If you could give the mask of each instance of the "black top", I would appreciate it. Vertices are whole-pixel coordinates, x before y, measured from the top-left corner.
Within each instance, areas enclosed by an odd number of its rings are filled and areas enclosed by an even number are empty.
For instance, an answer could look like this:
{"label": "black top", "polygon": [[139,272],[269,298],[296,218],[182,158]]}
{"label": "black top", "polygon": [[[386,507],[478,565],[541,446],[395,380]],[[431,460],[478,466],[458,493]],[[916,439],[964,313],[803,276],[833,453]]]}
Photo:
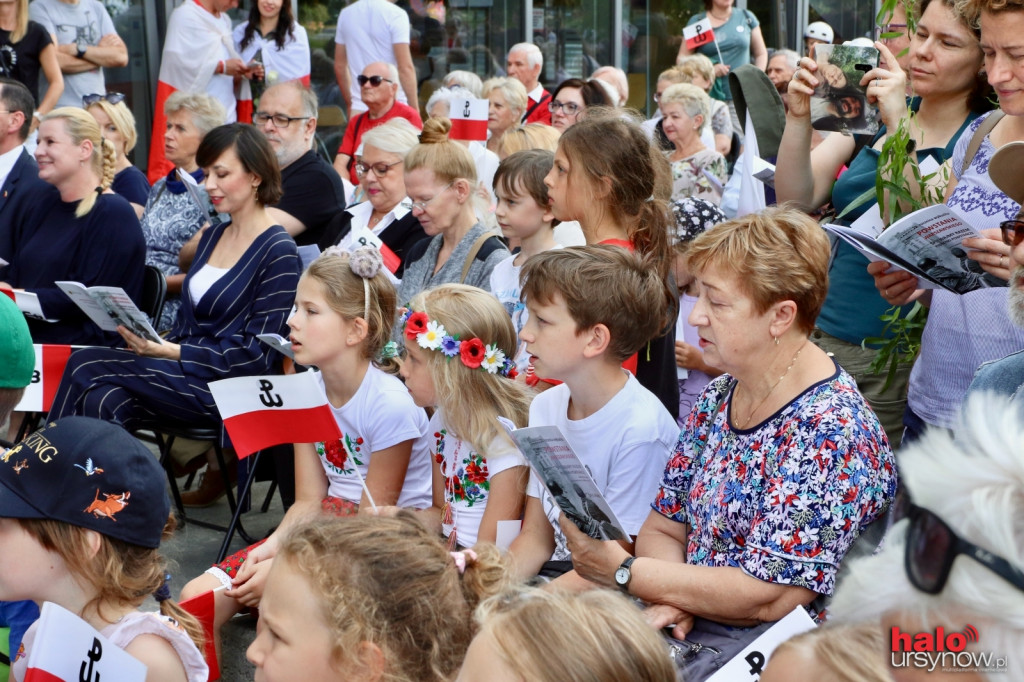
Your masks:
{"label": "black top", "polygon": [[147,202],[149,193],[151,188],[145,174],[135,166],[129,166],[115,175],[110,188],[114,193],[120,195],[130,202],[144,207]]}
{"label": "black top", "polygon": [[30,91],[37,105],[39,101],[39,74],[41,69],[40,56],[43,49],[52,43],[52,38],[43,26],[34,21],[29,21],[26,34],[16,45],[10,42],[10,31],[0,29],[0,75],[22,82]]}
{"label": "black top", "polygon": [[[400,276],[404,270],[407,255],[411,247],[418,242],[427,240],[427,236],[416,217],[410,212],[400,219],[393,222],[379,234],[380,239],[391,249],[400,260],[401,264],[396,274]],[[318,246],[323,250],[336,244],[350,232],[352,227],[351,222],[352,216],[346,211],[342,211],[331,220],[322,234]]]}
{"label": "black top", "polygon": [[343,185],[337,171],[311,150],[282,170],[283,197],[275,207],[305,224],[305,230],[294,238],[298,246],[316,244],[320,241],[328,222],[343,209],[345,205]]}

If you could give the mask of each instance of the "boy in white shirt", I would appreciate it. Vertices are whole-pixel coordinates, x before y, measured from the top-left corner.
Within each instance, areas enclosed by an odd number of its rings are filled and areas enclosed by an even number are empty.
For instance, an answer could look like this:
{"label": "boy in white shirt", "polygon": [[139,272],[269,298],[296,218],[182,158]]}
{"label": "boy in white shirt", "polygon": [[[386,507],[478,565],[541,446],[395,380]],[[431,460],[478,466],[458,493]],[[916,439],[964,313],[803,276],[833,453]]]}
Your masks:
{"label": "boy in white shirt", "polygon": [[[516,152],[503,159],[495,173],[493,187],[498,200],[495,216],[505,238],[519,242],[520,250],[495,266],[490,277],[490,289],[502,304],[510,316],[517,334],[523,330],[528,314],[520,296],[520,271],[527,260],[539,252],[561,247],[553,238],[553,228],[557,222],[550,210],[550,204],[544,178],[554,165],[554,153],[546,150],[535,149]],[[528,365],[524,342],[520,342],[514,359],[518,373],[525,375]]]}
{"label": "boy in white shirt", "polygon": [[[547,251],[533,257],[523,268],[522,294],[530,315],[520,335],[538,375],[564,382],[534,398],[530,411],[529,426],[557,425],[587,468],[615,514],[630,535],[635,537],[645,519],[679,431],[674,419],[657,398],[621,367],[623,361],[638,351],[667,324],[662,283],[655,268],[621,247],[598,245]],[[571,557],[558,524],[560,511],[535,474],[531,476],[522,530],[510,548],[517,578],[526,579],[536,575],[559,575],[554,582],[569,589],[587,589],[594,586],[571,570]]]}

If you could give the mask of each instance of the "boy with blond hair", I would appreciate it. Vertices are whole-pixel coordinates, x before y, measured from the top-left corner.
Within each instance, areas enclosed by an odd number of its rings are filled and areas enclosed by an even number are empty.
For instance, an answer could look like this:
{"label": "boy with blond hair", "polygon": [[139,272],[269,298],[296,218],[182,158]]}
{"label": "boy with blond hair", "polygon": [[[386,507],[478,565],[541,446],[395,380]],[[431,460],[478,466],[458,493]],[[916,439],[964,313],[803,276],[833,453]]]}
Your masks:
{"label": "boy with blond hair", "polygon": [[[523,267],[522,295],[530,315],[520,335],[538,375],[564,382],[537,396],[530,407],[529,426],[557,426],[591,474],[613,512],[631,536],[636,536],[646,517],[670,453],[679,433],[676,422],[658,398],[621,367],[623,361],[638,351],[667,325],[663,286],[655,268],[636,255],[618,247],[597,245],[546,251],[535,256]],[[535,474],[530,481],[522,531],[510,547],[518,577],[557,576],[556,583],[571,589],[587,589],[593,585],[571,571],[571,557],[558,523],[560,511]]]}

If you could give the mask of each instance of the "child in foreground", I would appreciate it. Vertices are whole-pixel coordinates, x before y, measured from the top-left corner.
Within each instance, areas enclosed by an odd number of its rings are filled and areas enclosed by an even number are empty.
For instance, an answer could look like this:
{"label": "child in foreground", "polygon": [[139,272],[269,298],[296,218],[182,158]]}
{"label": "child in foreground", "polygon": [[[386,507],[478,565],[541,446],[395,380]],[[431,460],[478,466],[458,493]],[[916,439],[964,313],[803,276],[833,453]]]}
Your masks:
{"label": "child in foreground", "polygon": [[400,371],[415,402],[422,407],[436,407],[427,432],[434,437],[434,507],[420,517],[430,528],[441,531],[452,547],[472,547],[478,542],[496,542],[498,521],[521,519],[529,468],[507,431],[526,424],[530,402],[527,388],[515,380],[516,337],[510,319],[494,296],[479,288],[450,283],[421,293],[411,301],[409,310],[402,319],[406,356]]}
{"label": "child in foreground", "polygon": [[259,606],[267,576],[284,533],[299,520],[322,514],[349,515],[383,506],[399,505],[419,509],[430,507],[432,475],[426,437],[427,419],[423,410],[417,407],[396,375],[395,344],[389,340],[396,309],[396,292],[385,271],[378,249],[364,246],[349,254],[333,246],[312,263],[298,283],[295,310],[288,321],[296,363],[317,368],[315,375],[330,404],[343,437],[331,443],[295,443],[296,500],[276,530],[264,542],[242,550],[190,582],[183,588],[183,598],[190,598],[225,585],[229,590],[215,592],[214,636],[219,656],[221,626],[244,607]]}
{"label": "child in foreground", "polygon": [[[621,367],[623,360],[635,353],[668,323],[660,275],[645,260],[618,246],[598,245],[547,251],[532,258],[523,269],[523,293],[530,315],[521,335],[538,375],[565,382],[535,397],[530,407],[529,426],[557,426],[587,468],[613,511],[630,535],[635,537],[648,514],[672,447],[680,434],[676,422],[658,398]],[[510,547],[518,579],[528,579],[543,571],[544,576],[558,576],[555,582],[568,588],[585,589],[593,586],[572,571],[571,556],[559,526],[559,509],[536,476],[531,476],[522,531]]]}
{"label": "child in foreground", "polygon": [[399,511],[395,517],[361,515],[354,517],[312,520],[295,526],[281,542],[279,553],[267,580],[256,637],[246,655],[256,667],[256,682],[443,682],[453,678],[463,660],[474,631],[472,613],[480,601],[500,591],[508,584],[500,553],[492,544],[453,554],[408,511]]}
{"label": "child in foreground", "polygon": [[[173,601],[165,583],[165,562],[157,550],[162,539],[172,532],[175,525],[165,488],[167,479],[155,456],[119,426],[86,417],[66,417],[28,436],[0,459],[0,600],[50,601],[72,611],[119,647],[148,666],[147,680],[205,682],[209,672],[199,648],[203,638],[199,623]],[[12,679],[24,679],[36,632],[34,624],[26,633],[12,665]],[[143,612],[138,609],[150,594],[160,602],[160,614]]]}

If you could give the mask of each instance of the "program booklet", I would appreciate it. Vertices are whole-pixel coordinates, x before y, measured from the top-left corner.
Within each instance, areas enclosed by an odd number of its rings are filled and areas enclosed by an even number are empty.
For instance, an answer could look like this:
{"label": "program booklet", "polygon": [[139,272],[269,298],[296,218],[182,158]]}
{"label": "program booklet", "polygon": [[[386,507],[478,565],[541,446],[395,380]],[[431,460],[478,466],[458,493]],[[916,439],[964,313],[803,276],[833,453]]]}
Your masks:
{"label": "program booklet", "polygon": [[593,538],[601,540],[630,540],[630,536],[616,517],[586,467],[556,426],[526,427],[510,432],[516,444],[561,510],[582,531]]}
{"label": "program booklet", "polygon": [[1009,286],[1007,282],[986,272],[977,261],[969,258],[962,244],[963,239],[982,236],[957,213],[943,203],[921,209],[905,216],[874,237],[867,229],[827,224],[825,229],[852,246],[872,261],[883,260],[918,277],[920,288],[943,289],[960,294],[983,288]]}
{"label": "program booklet", "polygon": [[54,283],[70,298],[103,330],[116,332],[118,326],[123,326],[138,336],[156,343],[164,342],[153,327],[149,319],[135,304],[121,287],[100,286],[87,287],[80,283],[68,281],[58,281]]}

